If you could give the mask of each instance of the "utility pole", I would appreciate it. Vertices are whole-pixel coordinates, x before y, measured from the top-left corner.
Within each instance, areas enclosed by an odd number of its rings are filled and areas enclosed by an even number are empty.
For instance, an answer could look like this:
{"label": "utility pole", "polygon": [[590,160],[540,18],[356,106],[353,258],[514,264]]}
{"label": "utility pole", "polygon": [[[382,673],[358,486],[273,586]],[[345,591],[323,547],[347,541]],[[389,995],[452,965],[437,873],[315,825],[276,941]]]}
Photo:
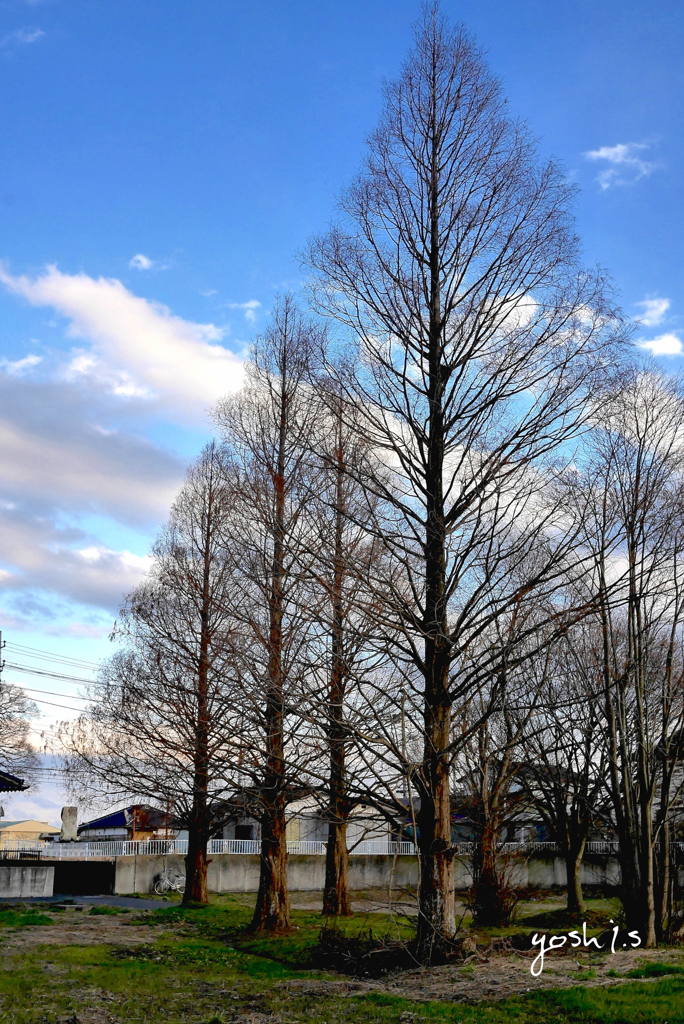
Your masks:
{"label": "utility pole", "polygon": [[2,680],[2,673],[5,663],[2,657],[2,651],[6,645],[6,641],[3,641],[2,636],[2,632],[0,629],[0,684]]}

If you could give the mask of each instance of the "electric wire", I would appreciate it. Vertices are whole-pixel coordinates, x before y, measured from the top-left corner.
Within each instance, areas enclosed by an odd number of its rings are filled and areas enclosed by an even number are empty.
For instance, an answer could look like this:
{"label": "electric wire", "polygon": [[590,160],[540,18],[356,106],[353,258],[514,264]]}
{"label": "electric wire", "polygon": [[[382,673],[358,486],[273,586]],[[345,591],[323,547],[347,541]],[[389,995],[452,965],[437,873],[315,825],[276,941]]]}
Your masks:
{"label": "electric wire", "polygon": [[22,684],[14,684],[17,685],[22,685],[22,688],[27,691],[33,693],[43,693],[52,696],[66,697],[67,699],[74,700],[79,700],[87,702],[89,698],[76,695],[66,694],[54,691],[47,691],[37,688],[33,688],[25,686]]}
{"label": "electric wire", "polygon": [[28,667],[15,663],[7,661],[4,666],[7,669],[11,669],[29,674],[58,679],[71,682],[75,682],[88,684],[92,684],[96,680],[79,677]]}
{"label": "electric wire", "polygon": [[99,663],[63,655],[56,654],[42,650],[20,645],[8,640],[5,645],[7,649],[12,649],[26,657],[30,657],[34,660],[45,660],[57,663],[67,664],[73,667],[91,668],[95,669],[99,668]]}
{"label": "electric wire", "polygon": [[68,710],[72,711],[79,712],[83,710],[82,708],[77,708],[43,700],[39,698],[31,698],[35,703],[47,705],[53,707],[57,707]]}

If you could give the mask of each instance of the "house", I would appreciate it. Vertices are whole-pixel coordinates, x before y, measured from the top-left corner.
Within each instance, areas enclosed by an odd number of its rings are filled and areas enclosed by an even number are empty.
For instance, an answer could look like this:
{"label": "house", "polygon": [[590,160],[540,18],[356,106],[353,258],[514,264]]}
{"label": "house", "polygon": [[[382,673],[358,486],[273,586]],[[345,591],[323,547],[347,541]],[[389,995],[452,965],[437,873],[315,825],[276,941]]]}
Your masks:
{"label": "house", "polygon": [[[329,827],[325,809],[313,793],[309,792],[302,795],[294,794],[287,808],[286,837],[288,842],[317,843],[327,843]],[[387,819],[376,811],[358,804],[351,812],[347,827],[347,845],[351,852],[360,842],[369,841],[389,842],[393,837]],[[225,826],[222,834],[224,839],[237,840],[259,840],[261,834],[260,825],[255,808],[250,815],[246,808],[244,813],[236,817]]]}
{"label": "house", "polygon": [[88,842],[95,842],[119,840],[137,840],[142,841],[158,839],[175,838],[177,830],[168,813],[146,804],[137,804],[122,808],[77,826],[79,841]]}
{"label": "house", "polygon": [[28,784],[21,779],[7,772],[0,770],[0,792],[11,792],[22,791],[28,789]]}
{"label": "house", "polygon": [[38,821],[33,819],[14,821],[6,821],[0,818],[0,845],[9,846],[18,841],[38,841],[48,839],[52,839],[60,834],[60,828],[49,825],[47,821]]}

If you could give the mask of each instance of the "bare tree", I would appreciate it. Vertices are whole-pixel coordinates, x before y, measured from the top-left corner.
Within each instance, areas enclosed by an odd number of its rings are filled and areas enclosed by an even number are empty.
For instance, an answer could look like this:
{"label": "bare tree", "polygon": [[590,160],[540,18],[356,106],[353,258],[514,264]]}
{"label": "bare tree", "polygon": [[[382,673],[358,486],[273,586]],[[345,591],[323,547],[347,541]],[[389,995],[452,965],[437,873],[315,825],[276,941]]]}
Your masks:
{"label": "bare tree", "polygon": [[123,647],[104,667],[90,705],[74,726],[63,729],[70,777],[91,789],[94,783],[112,795],[140,794],[163,802],[189,833],[185,901],[207,903],[207,842],[223,824],[223,800],[234,788],[226,767],[234,760],[230,747],[235,736],[234,623],[230,613],[236,597],[232,562],[223,548],[224,524],[234,501],[226,489],[219,448],[211,443],[188,472],[184,487],[172,507],[169,521],[153,549],[153,563],[145,581],[128,596],[112,636]]}
{"label": "bare tree", "polygon": [[664,897],[656,907],[656,842],[666,843],[672,802],[677,793],[675,768],[682,762],[681,731],[684,725],[682,642],[684,602],[682,559],[684,548],[682,473],[684,469],[684,394],[681,381],[648,366],[634,369],[610,401],[604,403],[593,439],[593,456],[590,472],[594,489],[594,514],[588,521],[587,543],[596,559],[597,622],[601,643],[595,654],[595,670],[601,673],[605,742],[612,823],[619,839],[624,907],[628,925],[638,930],[645,945],[652,946],[664,931]]}
{"label": "bare tree", "polygon": [[30,719],[39,712],[34,702],[28,699],[24,691],[18,687],[9,683],[4,683],[0,677],[0,769],[19,776],[25,781],[33,782],[38,764],[38,758],[34,747],[30,740]]}
{"label": "bare tree", "polygon": [[368,798],[368,773],[356,771],[361,765],[354,748],[359,736],[359,727],[368,725],[368,707],[359,692],[359,683],[375,650],[368,642],[368,632],[373,622],[367,603],[374,600],[373,588],[367,586],[368,571],[375,573],[381,553],[368,528],[372,502],[351,469],[367,457],[362,439],[345,421],[340,394],[320,380],[315,382],[320,408],[320,424],[313,441],[312,457],[319,466],[308,512],[311,523],[311,550],[307,552],[307,575],[311,585],[310,612],[319,636],[307,673],[311,686],[307,699],[309,720],[314,731],[322,725],[327,749],[327,771],[321,770],[321,792],[325,795],[328,826],[323,914],[331,916],[352,914],[348,885],[347,824],[355,804]]}
{"label": "bare tree", "polygon": [[[455,926],[449,804],[449,772],[452,753],[452,708],[462,703],[476,680],[461,676],[461,661],[473,637],[518,600],[521,590],[552,579],[559,554],[551,545],[531,584],[504,572],[521,541],[511,528],[512,516],[526,517],[541,539],[545,532],[532,508],[531,466],[538,470],[580,431],[587,415],[587,395],[601,393],[609,367],[619,360],[621,325],[601,275],[578,270],[578,248],[570,213],[574,192],[555,163],[540,165],[527,129],[509,116],[499,87],[467,33],[446,26],[435,5],[426,8],[413,49],[398,80],[386,86],[384,114],[370,140],[364,169],[340,199],[344,222],[311,244],[308,256],[317,308],[346,328],[352,350],[340,385],[361,420],[364,437],[393,473],[392,489],[378,476],[371,487],[394,514],[376,523],[376,533],[404,571],[405,584],[391,596],[402,643],[392,653],[416,685],[416,712],[424,742],[423,758],[413,776],[419,792],[421,881],[416,955],[426,964],[441,955]],[[486,561],[497,564],[493,578],[483,575]]]}
{"label": "bare tree", "polygon": [[502,926],[509,923],[517,901],[516,887],[512,883],[509,863],[499,850],[505,829],[521,810],[521,787],[515,784],[521,771],[522,739],[525,728],[533,714],[537,694],[530,692],[520,677],[516,683],[511,679],[497,680],[495,684],[500,690],[494,707],[486,708],[491,699],[486,689],[478,695],[466,711],[479,719],[479,726],[472,732],[467,721],[461,723],[462,730],[470,735],[464,746],[460,760],[463,773],[458,782],[467,798],[461,810],[470,821],[475,842],[472,857],[473,886],[471,902],[474,924]]}
{"label": "bare tree", "polygon": [[299,740],[295,730],[300,718],[303,669],[311,621],[302,597],[303,553],[310,549],[306,511],[311,492],[311,439],[318,410],[308,385],[310,352],[320,343],[319,329],[303,317],[290,295],[276,303],[271,324],[265,335],[254,343],[247,382],[241,393],[220,403],[215,416],[225,444],[228,476],[235,499],[224,542],[233,551],[243,591],[236,612],[241,622],[246,657],[242,658],[241,710],[250,733],[251,755],[241,758],[240,769],[249,777],[260,804],[261,836],[261,872],[252,929],[272,933],[288,931],[291,927],[287,881],[286,810],[289,789],[301,778],[301,764],[294,756]]}
{"label": "bare tree", "polygon": [[567,912],[575,919],[585,912],[581,881],[581,866],[591,827],[604,822],[607,792],[605,784],[606,764],[605,749],[601,741],[604,722],[601,698],[601,677],[595,657],[601,646],[595,620],[585,619],[560,638],[548,653],[548,668],[535,713],[528,724],[524,741],[525,764],[520,776],[524,791],[543,819],[550,839],[557,844],[565,859],[567,884]]}

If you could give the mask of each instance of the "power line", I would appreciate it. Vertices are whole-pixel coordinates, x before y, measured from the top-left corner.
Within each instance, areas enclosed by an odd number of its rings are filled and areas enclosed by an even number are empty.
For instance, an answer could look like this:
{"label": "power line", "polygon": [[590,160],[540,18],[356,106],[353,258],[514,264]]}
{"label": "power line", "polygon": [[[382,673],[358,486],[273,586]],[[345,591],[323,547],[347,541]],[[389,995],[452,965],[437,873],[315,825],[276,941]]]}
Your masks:
{"label": "power line", "polygon": [[75,708],[71,706],[68,706],[42,700],[39,698],[32,698],[36,703],[50,706],[57,707],[68,710],[80,712],[84,709]]}
{"label": "power line", "polygon": [[[46,691],[41,689],[22,686],[23,689],[29,692],[33,692],[44,693],[53,696],[58,696],[62,697],[66,696],[70,699],[88,701],[89,698],[78,696],[80,695],[70,695],[52,691]],[[15,685],[21,685],[20,683]]]}
{"label": "power line", "polygon": [[84,683],[89,685],[93,684],[96,680],[47,671],[42,669],[36,669],[15,663],[5,662],[5,667],[29,674],[59,679],[64,681]]}
{"label": "power line", "polygon": [[91,668],[95,669],[99,668],[99,663],[64,655],[56,654],[7,641],[7,647],[16,651],[35,660],[46,660],[76,667]]}

